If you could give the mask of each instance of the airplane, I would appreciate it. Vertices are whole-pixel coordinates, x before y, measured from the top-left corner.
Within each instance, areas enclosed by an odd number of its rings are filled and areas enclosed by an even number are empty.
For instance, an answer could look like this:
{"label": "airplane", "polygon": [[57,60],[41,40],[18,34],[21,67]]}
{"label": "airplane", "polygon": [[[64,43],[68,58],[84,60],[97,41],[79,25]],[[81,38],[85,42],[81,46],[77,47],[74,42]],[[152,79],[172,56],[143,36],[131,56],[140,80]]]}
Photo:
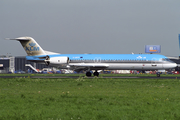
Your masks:
{"label": "airplane", "polygon": [[[83,70],[86,71],[86,76],[92,76],[91,70],[95,70],[96,71],[92,74],[95,76],[99,76],[98,70],[144,70],[142,71],[151,70],[160,70],[171,69],[177,67],[177,64],[170,60],[165,56],[157,54],[61,54],[53,52],[43,50],[37,42],[31,37],[17,37],[19,38],[11,39],[8,38],[8,40],[15,40],[19,41],[26,52],[27,54],[26,59],[29,61],[38,63],[45,64],[48,66],[57,67],[61,69],[66,69],[73,70],[77,72],[79,72]],[[160,77],[160,74],[157,74],[157,77]]]}

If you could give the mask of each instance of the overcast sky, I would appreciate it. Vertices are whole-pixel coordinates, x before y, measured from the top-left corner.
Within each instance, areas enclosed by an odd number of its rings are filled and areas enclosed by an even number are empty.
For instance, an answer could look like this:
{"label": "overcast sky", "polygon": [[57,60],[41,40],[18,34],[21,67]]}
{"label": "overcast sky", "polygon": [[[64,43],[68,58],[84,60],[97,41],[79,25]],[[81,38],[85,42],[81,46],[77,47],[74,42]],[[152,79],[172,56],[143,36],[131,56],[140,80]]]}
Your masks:
{"label": "overcast sky", "polygon": [[161,45],[161,54],[169,56],[179,56],[179,46],[178,35],[180,32],[180,0],[1,0],[0,3],[0,55],[9,54],[11,53],[14,56],[25,56],[26,54],[19,42],[6,40],[3,38],[15,38],[25,36],[29,36],[34,38],[44,50],[66,54],[92,53],[95,54],[131,54],[132,52],[137,53],[145,53],[145,45]]}

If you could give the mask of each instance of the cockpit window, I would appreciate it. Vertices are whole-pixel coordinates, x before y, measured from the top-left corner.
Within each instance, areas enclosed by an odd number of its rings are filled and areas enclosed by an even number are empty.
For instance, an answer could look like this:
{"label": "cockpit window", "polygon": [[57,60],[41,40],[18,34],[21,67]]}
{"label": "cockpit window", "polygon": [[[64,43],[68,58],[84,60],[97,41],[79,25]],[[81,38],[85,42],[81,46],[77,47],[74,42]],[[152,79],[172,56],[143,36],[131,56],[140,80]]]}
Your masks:
{"label": "cockpit window", "polygon": [[169,58],[165,58],[165,61],[170,61],[170,59]]}
{"label": "cockpit window", "polygon": [[165,61],[170,61],[170,59],[168,58],[163,58],[160,60]]}

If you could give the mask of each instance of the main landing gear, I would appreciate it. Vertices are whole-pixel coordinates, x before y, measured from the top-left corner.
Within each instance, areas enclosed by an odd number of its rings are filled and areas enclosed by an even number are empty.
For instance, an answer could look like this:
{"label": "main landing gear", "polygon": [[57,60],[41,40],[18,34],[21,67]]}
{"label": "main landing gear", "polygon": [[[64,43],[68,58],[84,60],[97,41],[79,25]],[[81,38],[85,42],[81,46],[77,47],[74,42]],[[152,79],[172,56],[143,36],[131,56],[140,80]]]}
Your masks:
{"label": "main landing gear", "polygon": [[160,77],[160,73],[157,73],[157,77]]}
{"label": "main landing gear", "polygon": [[86,71],[86,76],[89,77],[93,74],[89,71],[87,73]]}
{"label": "main landing gear", "polygon": [[[92,74],[89,70],[87,73],[86,71],[86,76],[89,77],[91,77]],[[99,76],[99,72],[98,74],[97,69],[93,74],[93,75],[98,77]]]}

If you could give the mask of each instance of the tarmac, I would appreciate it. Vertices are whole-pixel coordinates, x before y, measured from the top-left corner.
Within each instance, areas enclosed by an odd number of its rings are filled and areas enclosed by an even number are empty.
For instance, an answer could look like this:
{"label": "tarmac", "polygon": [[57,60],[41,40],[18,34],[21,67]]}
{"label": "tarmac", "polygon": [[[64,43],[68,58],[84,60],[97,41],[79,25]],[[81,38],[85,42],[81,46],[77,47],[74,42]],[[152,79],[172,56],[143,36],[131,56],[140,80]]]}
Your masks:
{"label": "tarmac", "polygon": [[[137,76],[139,77],[133,76],[103,76],[105,77],[101,76],[98,78],[115,78],[119,79],[117,78],[125,79],[129,79],[130,78],[135,79],[139,79],[143,78],[144,80],[144,78],[151,79],[180,79],[180,77],[172,76],[174,77],[163,77],[149,76]],[[76,79],[80,77],[78,76],[0,76],[0,78],[43,78],[41,79],[46,78],[69,78]],[[94,76],[90,77],[85,77],[88,78],[94,78]]]}

